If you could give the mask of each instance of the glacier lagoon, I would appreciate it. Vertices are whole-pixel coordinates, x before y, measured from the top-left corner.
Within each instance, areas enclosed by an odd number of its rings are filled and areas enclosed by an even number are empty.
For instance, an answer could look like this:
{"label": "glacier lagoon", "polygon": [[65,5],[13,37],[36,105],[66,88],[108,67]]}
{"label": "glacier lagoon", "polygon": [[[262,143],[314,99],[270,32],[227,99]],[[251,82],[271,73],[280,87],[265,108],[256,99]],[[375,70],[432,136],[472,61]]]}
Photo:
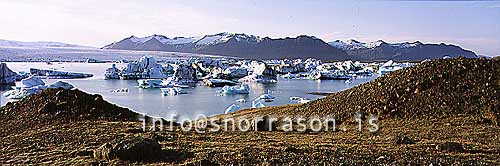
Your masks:
{"label": "glacier lagoon", "polygon": [[[225,110],[233,104],[237,104],[243,109],[250,108],[254,99],[264,94],[270,94],[275,97],[274,102],[262,102],[267,106],[274,106],[298,103],[299,102],[290,100],[290,97],[302,97],[313,100],[322,96],[306,94],[310,92],[336,92],[344,90],[372,80],[377,76],[365,77],[360,77],[352,80],[352,83],[347,84],[342,80],[305,80],[285,79],[279,78],[278,83],[274,84],[270,84],[248,83],[250,90],[250,94],[243,94],[223,95],[217,92],[223,88],[213,88],[201,85],[185,89],[188,94],[184,94],[172,96],[163,96],[159,88],[155,89],[143,89],[138,87],[137,81],[133,80],[104,80],[104,71],[112,65],[112,63],[77,63],[69,62],[48,64],[41,62],[7,62],[7,66],[15,72],[27,71],[31,68],[50,69],[65,71],[91,73],[94,77],[82,79],[43,79],[47,83],[51,83],[59,80],[63,80],[70,83],[80,90],[93,94],[101,94],[105,100],[123,107],[126,107],[138,112],[153,116],[168,118],[177,113],[182,118],[194,119],[199,113],[208,116],[219,114],[223,114]],[[4,105],[11,100],[1,96],[1,105]],[[113,90],[128,88],[128,92],[112,92]],[[114,63],[120,68],[127,65],[123,63]],[[244,99],[248,102],[236,102],[240,99]],[[0,93],[4,93],[7,89],[0,89]]]}

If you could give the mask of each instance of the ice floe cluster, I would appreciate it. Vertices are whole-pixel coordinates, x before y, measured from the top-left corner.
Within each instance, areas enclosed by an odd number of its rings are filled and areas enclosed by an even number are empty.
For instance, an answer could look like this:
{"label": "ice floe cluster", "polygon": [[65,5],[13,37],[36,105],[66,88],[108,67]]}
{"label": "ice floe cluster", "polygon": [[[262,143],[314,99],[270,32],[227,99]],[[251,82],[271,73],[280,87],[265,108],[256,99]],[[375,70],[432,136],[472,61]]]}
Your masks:
{"label": "ice floe cluster", "polygon": [[20,86],[15,86],[17,87],[13,90],[8,91],[3,94],[6,97],[12,99],[21,99],[28,96],[38,93],[45,89],[52,88],[53,88],[73,89],[75,87],[74,86],[66,82],[62,81],[57,81],[47,85],[46,84],[40,77],[36,76],[31,76],[29,77],[24,79],[20,81]]}

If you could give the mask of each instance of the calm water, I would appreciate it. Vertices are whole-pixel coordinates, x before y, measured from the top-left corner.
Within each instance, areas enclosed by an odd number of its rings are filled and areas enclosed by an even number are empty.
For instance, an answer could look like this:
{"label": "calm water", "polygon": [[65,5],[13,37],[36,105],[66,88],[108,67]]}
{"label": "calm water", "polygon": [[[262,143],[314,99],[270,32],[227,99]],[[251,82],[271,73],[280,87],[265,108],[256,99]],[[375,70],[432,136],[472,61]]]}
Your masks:
{"label": "calm water", "polygon": [[[23,71],[29,71],[30,67],[45,69],[56,69],[66,71],[92,73],[95,77],[84,79],[77,79],[65,80],[79,89],[92,94],[101,94],[107,100],[120,106],[129,108],[137,112],[145,113],[149,115],[170,118],[172,114],[177,113],[183,118],[193,118],[198,114],[203,114],[207,116],[218,114],[223,114],[226,108],[235,103],[240,105],[243,109],[251,107],[251,101],[262,94],[269,93],[277,98],[272,102],[264,102],[266,106],[284,105],[297,102],[288,99],[293,96],[305,97],[311,99],[316,99],[321,96],[310,95],[305,93],[312,92],[338,92],[374,79],[376,77],[367,77],[354,79],[351,84],[346,84],[340,80],[296,80],[280,79],[277,84],[266,84],[268,85],[250,83],[251,92],[247,95],[229,95],[223,96],[216,92],[222,88],[212,88],[200,85],[185,90],[189,93],[175,96],[164,96],[160,94],[160,89],[144,89],[138,88],[136,80],[105,80],[103,75],[106,68],[110,67],[111,63],[100,64],[78,63],[56,63],[49,65],[42,63],[13,62],[7,64],[9,68],[16,72]],[[121,88],[129,88],[129,93],[113,93],[109,91]],[[2,96],[1,103],[3,106],[9,100]],[[247,103],[239,103],[235,101],[238,99],[246,99]],[[57,80],[47,78],[46,82],[50,83]],[[120,67],[125,66],[125,64],[116,64]],[[0,89],[1,94],[7,90]]]}

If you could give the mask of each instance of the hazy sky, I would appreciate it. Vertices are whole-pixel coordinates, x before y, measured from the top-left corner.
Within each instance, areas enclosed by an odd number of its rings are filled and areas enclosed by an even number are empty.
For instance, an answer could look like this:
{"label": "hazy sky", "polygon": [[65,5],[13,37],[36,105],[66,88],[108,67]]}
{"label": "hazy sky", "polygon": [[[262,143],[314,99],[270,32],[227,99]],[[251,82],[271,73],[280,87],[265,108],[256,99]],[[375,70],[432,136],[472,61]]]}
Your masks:
{"label": "hazy sky", "polygon": [[178,36],[193,36],[223,32],[247,33],[262,36],[278,37],[295,36],[303,34],[316,36],[328,42],[337,39],[355,39],[368,42],[381,39],[389,42],[412,41],[419,40],[423,42],[442,42],[456,44],[481,54],[500,55],[500,1],[357,1],[351,0],[345,1],[323,0],[309,1],[279,0],[200,0],[196,1],[182,0],[175,1],[165,0],[81,0],[77,1],[67,0],[0,0],[0,39],[27,41],[56,41],[100,47],[131,35],[142,36],[161,34],[171,37]]}

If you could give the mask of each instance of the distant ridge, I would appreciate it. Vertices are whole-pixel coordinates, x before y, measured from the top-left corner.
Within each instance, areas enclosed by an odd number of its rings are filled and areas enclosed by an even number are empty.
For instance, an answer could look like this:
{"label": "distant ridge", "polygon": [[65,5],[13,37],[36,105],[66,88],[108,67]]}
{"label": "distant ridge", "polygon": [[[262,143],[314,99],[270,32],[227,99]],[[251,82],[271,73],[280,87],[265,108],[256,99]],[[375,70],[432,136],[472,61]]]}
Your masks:
{"label": "distant ridge", "polygon": [[137,50],[179,52],[220,55],[227,56],[251,59],[267,59],[286,58],[290,59],[299,58],[314,58],[324,60],[344,60],[348,59],[353,60],[411,60],[440,59],[444,57],[457,57],[476,58],[480,57],[470,50],[465,50],[458,46],[445,44],[425,44],[418,41],[414,42],[390,43],[380,40],[375,42],[367,43],[354,40],[342,41],[338,40],[327,43],[313,36],[309,36],[303,35],[292,38],[290,37],[275,39],[244,34],[223,32],[218,34],[190,37],[177,37],[171,38],[161,35],[153,35],[145,37],[141,37],[131,36],[103,47],[103,49]]}
{"label": "distant ridge", "polygon": [[244,34],[230,33],[225,32],[212,35],[207,35],[195,37],[179,37],[169,38],[162,35],[154,35],[142,38],[131,36],[103,47],[103,49],[141,50],[154,51],[160,51],[181,52],[220,55],[252,59],[267,59],[286,58],[290,59],[299,58],[313,58],[325,60],[342,60],[349,59],[345,51],[332,47],[322,40],[312,36],[298,36],[294,38],[286,37],[288,38],[273,39],[266,37],[262,38],[257,36]]}
{"label": "distant ridge", "polygon": [[91,48],[93,47],[77,45],[73,44],[69,44],[65,43],[48,41],[40,41],[28,42],[20,41],[8,40],[0,39],[0,47],[70,47],[87,48]]}
{"label": "distant ridge", "polygon": [[418,41],[413,42],[393,43],[388,43],[384,41],[380,40],[375,42],[367,43],[361,42],[354,40],[349,40],[345,41],[335,40],[337,41],[329,42],[330,46],[346,51],[351,58],[358,60],[409,60],[440,59],[444,57],[460,57],[460,56],[468,58],[479,58],[480,56],[471,51],[463,49],[459,46],[444,44],[445,43],[437,44],[425,44]]}

